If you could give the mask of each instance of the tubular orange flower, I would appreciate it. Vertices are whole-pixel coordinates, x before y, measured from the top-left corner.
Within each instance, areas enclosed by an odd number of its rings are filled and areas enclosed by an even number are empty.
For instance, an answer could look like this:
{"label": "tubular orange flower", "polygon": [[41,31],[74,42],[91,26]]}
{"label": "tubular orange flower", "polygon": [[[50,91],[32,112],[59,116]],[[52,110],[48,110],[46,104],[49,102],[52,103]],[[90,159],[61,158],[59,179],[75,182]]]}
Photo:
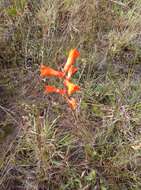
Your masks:
{"label": "tubular orange flower", "polygon": [[77,106],[76,100],[73,98],[67,100],[69,105],[71,108],[71,109],[75,110]]}
{"label": "tubular orange flower", "polygon": [[46,87],[45,85],[45,92],[48,93],[58,93],[62,95],[63,95],[67,92],[66,91],[65,89],[59,89],[53,86],[51,86],[47,85]]}
{"label": "tubular orange flower", "polygon": [[74,68],[72,64],[70,68],[68,71],[67,78],[66,76],[67,80],[70,80],[71,76],[76,73],[78,69],[75,67]]}
{"label": "tubular orange flower", "polygon": [[75,92],[76,91],[80,90],[80,87],[74,84],[67,80],[66,81],[65,79],[64,84],[68,89],[67,93],[68,91],[68,96],[69,96]]}
{"label": "tubular orange flower", "polygon": [[78,50],[76,49],[72,49],[69,54],[69,56],[66,63],[64,67],[64,71],[65,73],[68,72],[69,68],[70,70],[71,65],[73,65],[75,61],[76,58],[80,56],[80,54]]}
{"label": "tubular orange flower", "polygon": [[69,81],[71,80],[72,75],[76,73],[78,69],[75,67],[74,66],[74,65],[76,58],[80,56],[80,54],[78,50],[76,49],[72,49],[69,53],[69,55],[66,63],[64,67],[63,71],[61,71],[55,70],[50,67],[46,66],[42,64],[41,63],[40,70],[40,76],[43,77],[49,77],[51,76],[61,78],[64,80],[64,89],[60,89],[54,86],[46,85],[44,90],[46,94],[47,93],[57,93],[63,96],[66,100],[68,104],[72,110],[75,110],[77,106],[77,103],[75,99],[71,97],[72,94],[77,91],[80,90],[80,87],[76,85]]}
{"label": "tubular orange flower", "polygon": [[60,71],[57,71],[53,69],[42,64],[40,68],[40,76],[43,77],[50,76],[54,76],[59,78],[63,78],[64,77],[64,73]]}

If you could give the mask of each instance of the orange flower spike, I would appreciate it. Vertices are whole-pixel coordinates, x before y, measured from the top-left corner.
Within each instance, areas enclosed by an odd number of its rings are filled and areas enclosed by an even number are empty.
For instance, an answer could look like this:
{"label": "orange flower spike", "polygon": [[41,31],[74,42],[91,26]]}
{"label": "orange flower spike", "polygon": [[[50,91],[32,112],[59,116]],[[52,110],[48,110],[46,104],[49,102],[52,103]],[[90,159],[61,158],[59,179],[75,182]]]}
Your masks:
{"label": "orange flower spike", "polygon": [[80,54],[78,50],[76,49],[72,49],[69,54],[67,61],[64,67],[64,71],[65,73],[68,72],[69,68],[70,70],[71,65],[73,65],[75,61],[76,58],[80,56]]}
{"label": "orange flower spike", "polygon": [[67,93],[68,91],[68,96],[69,96],[75,92],[75,91],[79,91],[80,89],[80,87],[74,84],[67,80],[66,81],[65,79],[64,84],[68,89]]}
{"label": "orange flower spike", "polygon": [[71,108],[71,109],[75,110],[77,106],[76,100],[73,98],[67,100],[69,105]]}
{"label": "orange flower spike", "polygon": [[54,76],[59,78],[63,78],[64,77],[64,73],[60,71],[57,71],[51,68],[44,65],[41,65],[40,70],[40,75],[41,77]]}
{"label": "orange flower spike", "polygon": [[66,90],[64,89],[59,89],[53,86],[51,86],[47,85],[46,87],[45,85],[45,93],[58,93],[62,95],[66,94]]}
{"label": "orange flower spike", "polygon": [[75,67],[74,68],[72,64],[70,68],[68,71],[67,78],[66,76],[67,80],[70,80],[72,75],[76,73],[78,69]]}

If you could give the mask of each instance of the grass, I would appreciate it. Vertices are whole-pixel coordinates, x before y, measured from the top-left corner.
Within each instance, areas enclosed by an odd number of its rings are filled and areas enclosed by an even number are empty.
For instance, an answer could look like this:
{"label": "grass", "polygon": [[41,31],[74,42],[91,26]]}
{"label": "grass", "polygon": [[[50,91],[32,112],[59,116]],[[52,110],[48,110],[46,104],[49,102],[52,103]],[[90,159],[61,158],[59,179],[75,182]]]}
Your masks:
{"label": "grass", "polygon": [[[140,140],[141,136],[141,98],[140,94],[141,88],[140,60],[141,44],[140,14],[141,10],[140,0],[129,1],[103,0],[99,1],[93,0],[82,1],[78,0],[55,0],[57,1],[48,0],[30,1],[26,0],[0,1],[0,106],[0,190],[26,189],[31,190],[94,190],[137,190],[141,189],[141,144]],[[42,63],[50,66],[55,69],[60,69],[65,62],[70,48],[78,48],[81,55],[76,64],[79,69],[78,73],[74,76],[75,83],[81,85],[81,91],[75,95],[78,103],[78,107],[76,111],[72,112],[61,97],[54,95],[49,95],[45,96],[43,92],[43,83],[48,81],[41,81],[39,74],[39,65]],[[57,82],[50,80],[53,84]]]}

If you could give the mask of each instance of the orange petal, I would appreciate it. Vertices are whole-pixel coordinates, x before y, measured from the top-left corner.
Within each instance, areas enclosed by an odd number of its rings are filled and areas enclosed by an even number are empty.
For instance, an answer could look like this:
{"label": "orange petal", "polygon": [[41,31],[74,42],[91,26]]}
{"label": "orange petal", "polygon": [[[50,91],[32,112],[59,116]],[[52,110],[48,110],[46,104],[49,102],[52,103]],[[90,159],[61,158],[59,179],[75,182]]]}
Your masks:
{"label": "orange petal", "polygon": [[51,86],[47,85],[46,87],[45,85],[45,92],[48,93],[58,93],[62,95],[63,95],[67,92],[66,91],[65,89],[59,89],[53,86]]}
{"label": "orange petal", "polygon": [[80,87],[74,84],[67,80],[66,81],[65,79],[64,84],[68,89],[67,93],[68,91],[68,96],[69,96],[75,92],[76,91],[80,90]]}
{"label": "orange petal", "polygon": [[71,76],[76,73],[78,69],[75,67],[74,68],[72,64],[69,70],[68,69],[67,80],[70,80]]}
{"label": "orange petal", "polygon": [[41,65],[40,70],[40,76],[42,77],[53,76],[57,77],[62,78],[64,77],[64,73],[60,71],[57,71],[51,68],[44,65]]}
{"label": "orange petal", "polygon": [[68,72],[69,68],[70,70],[71,65],[73,65],[75,61],[76,58],[80,56],[80,54],[78,50],[76,49],[72,49],[69,54],[67,61],[64,67],[64,71],[65,73]]}
{"label": "orange petal", "polygon": [[73,98],[67,100],[69,105],[71,108],[71,109],[75,110],[77,106],[76,100]]}

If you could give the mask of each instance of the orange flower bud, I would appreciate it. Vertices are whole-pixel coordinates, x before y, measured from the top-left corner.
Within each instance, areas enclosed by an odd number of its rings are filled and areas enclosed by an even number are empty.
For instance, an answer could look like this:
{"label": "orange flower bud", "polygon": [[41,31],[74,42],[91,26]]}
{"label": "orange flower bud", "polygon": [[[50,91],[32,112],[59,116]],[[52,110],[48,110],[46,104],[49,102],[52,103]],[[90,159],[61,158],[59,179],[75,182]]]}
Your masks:
{"label": "orange flower bud", "polygon": [[78,69],[75,67],[74,68],[72,64],[70,68],[68,71],[67,78],[66,76],[67,80],[70,80],[72,75],[76,73]]}
{"label": "orange flower bud", "polygon": [[69,105],[71,108],[71,109],[75,110],[77,106],[76,100],[73,98],[67,100]]}

